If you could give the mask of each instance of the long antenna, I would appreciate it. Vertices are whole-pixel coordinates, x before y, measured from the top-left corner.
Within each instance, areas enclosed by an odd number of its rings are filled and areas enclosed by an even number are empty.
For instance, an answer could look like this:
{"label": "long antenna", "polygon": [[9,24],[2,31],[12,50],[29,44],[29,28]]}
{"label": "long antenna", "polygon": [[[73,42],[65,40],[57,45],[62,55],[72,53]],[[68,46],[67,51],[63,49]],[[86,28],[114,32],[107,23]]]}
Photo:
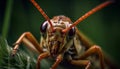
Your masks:
{"label": "long antenna", "polygon": [[35,0],[30,0],[31,2],[38,10],[49,23],[51,27],[52,31],[54,30],[51,22],[50,19],[42,9]]}
{"label": "long antenna", "polygon": [[72,24],[71,26],[61,31],[65,33],[68,31],[73,27],[75,26],[88,17],[92,14],[107,6],[112,3],[114,2],[111,0],[109,0],[97,6],[91,10],[86,13]]}

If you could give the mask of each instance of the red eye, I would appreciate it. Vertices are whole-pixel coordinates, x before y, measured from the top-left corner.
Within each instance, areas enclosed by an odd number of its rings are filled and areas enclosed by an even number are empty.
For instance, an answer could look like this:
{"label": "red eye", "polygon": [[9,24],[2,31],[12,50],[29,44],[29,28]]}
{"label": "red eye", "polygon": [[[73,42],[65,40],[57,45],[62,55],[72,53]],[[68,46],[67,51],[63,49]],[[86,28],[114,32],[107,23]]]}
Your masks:
{"label": "red eye", "polygon": [[68,35],[70,37],[71,37],[75,35],[75,27],[73,27],[69,30]]}
{"label": "red eye", "polygon": [[49,23],[45,22],[40,26],[40,31],[43,33],[45,33],[47,28],[48,24]]}

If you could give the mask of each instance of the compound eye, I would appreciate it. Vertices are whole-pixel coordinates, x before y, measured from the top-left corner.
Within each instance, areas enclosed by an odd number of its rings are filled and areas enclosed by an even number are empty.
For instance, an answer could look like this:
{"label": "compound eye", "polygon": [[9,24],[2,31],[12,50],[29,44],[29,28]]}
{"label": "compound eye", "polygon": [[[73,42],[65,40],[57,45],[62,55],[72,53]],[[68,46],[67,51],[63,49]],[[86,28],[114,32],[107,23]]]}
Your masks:
{"label": "compound eye", "polygon": [[43,33],[45,33],[47,28],[48,24],[49,23],[45,22],[40,26],[40,31]]}
{"label": "compound eye", "polygon": [[75,35],[75,27],[73,27],[69,30],[68,35],[70,37],[71,37]]}

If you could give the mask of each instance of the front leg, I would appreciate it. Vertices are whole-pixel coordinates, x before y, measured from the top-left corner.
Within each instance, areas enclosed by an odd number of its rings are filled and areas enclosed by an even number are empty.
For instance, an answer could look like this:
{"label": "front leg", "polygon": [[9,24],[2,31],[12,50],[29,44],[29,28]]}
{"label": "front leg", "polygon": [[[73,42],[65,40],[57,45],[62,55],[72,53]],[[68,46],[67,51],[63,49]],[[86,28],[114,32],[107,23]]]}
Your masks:
{"label": "front leg", "polygon": [[[92,46],[84,53],[82,54],[84,55],[82,55],[76,60],[72,60],[71,63],[75,65],[79,65],[78,64],[80,65],[81,61],[80,64],[77,60],[82,60],[88,57],[93,54],[97,53],[98,55],[99,56],[101,69],[104,69],[105,68],[104,63],[104,57],[102,51],[100,47],[96,45],[93,46]],[[86,63],[85,61],[81,63],[84,64],[84,62],[87,66],[85,67],[90,66],[88,64],[88,60],[87,62]]]}
{"label": "front leg", "polygon": [[63,56],[61,54],[57,56],[56,61],[52,66],[50,69],[56,69],[59,63],[63,60]]}
{"label": "front leg", "polygon": [[42,53],[38,56],[36,69],[40,69],[40,61],[45,58],[49,56],[49,52],[45,52],[43,53]]}
{"label": "front leg", "polygon": [[31,49],[33,50],[31,51],[37,51],[35,52],[42,53],[43,52],[42,47],[41,49],[40,45],[35,38],[30,32],[27,32],[23,33],[15,43],[14,46],[15,44],[15,46],[12,51],[12,53],[13,57],[16,53],[18,49],[20,44],[23,42],[25,44],[26,44],[27,47]]}
{"label": "front leg", "polygon": [[83,55],[81,55],[79,59],[83,59],[88,57],[93,54],[98,54],[100,62],[101,69],[104,69],[105,68],[104,63],[104,58],[103,53],[100,47],[101,46],[93,45],[95,46],[91,46]]}
{"label": "front leg", "polygon": [[72,59],[68,61],[70,62],[70,63],[74,65],[81,66],[85,66],[85,69],[90,69],[91,62],[88,60],[76,60]]}

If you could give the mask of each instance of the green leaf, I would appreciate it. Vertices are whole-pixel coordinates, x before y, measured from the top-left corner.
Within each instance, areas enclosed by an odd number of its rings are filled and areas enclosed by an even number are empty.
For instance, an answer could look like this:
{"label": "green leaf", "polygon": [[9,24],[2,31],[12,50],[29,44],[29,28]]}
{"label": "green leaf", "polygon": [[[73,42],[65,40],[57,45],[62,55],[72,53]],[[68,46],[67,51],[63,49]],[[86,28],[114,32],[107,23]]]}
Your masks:
{"label": "green leaf", "polygon": [[8,45],[7,41],[1,37],[0,38],[0,69],[28,69],[33,68],[34,69],[35,67],[35,63],[37,62],[33,60],[36,58],[31,58],[30,55],[26,55],[28,54],[23,51],[19,51],[14,57],[12,56],[11,55],[12,48]]}

